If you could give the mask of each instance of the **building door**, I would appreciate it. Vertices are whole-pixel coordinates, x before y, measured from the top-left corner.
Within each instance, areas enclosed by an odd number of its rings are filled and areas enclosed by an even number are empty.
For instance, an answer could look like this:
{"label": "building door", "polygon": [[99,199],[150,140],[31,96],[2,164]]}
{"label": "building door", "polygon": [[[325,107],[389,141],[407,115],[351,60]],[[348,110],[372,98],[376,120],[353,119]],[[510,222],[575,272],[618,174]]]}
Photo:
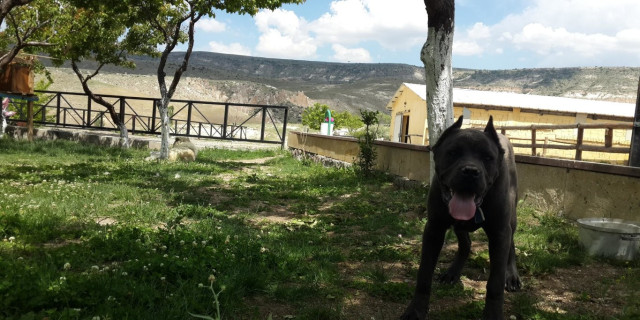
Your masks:
{"label": "building door", "polygon": [[402,114],[397,114],[394,120],[394,127],[393,136],[391,137],[391,141],[396,142],[400,142],[401,140],[402,118]]}
{"label": "building door", "polygon": [[409,133],[409,115],[404,115],[402,119],[402,137],[401,141],[405,143],[406,143],[410,142]]}

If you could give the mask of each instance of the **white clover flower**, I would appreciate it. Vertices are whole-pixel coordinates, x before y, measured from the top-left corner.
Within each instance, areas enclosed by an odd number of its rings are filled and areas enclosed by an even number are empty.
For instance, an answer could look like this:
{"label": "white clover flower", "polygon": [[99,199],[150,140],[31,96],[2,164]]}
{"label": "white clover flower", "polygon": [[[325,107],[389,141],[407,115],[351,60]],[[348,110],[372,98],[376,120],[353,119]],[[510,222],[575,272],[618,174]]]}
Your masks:
{"label": "white clover flower", "polygon": [[199,283],[198,286],[199,288],[203,288],[205,286],[201,283]]}
{"label": "white clover flower", "polygon": [[164,254],[163,257],[166,258],[168,257],[168,254]]}
{"label": "white clover flower", "polygon": [[98,271],[100,269],[99,266],[95,265],[94,264],[91,268],[92,271]]}
{"label": "white clover flower", "polygon": [[182,239],[180,242],[180,245],[184,245],[185,243],[184,239],[183,241]]}
{"label": "white clover flower", "polygon": [[121,274],[122,276],[126,276],[129,274],[126,272],[122,272]]}
{"label": "white clover flower", "polygon": [[166,249],[167,251],[167,248],[164,244],[161,248],[161,250],[165,251]]}
{"label": "white clover flower", "polygon": [[212,283],[216,281],[216,279],[215,275],[211,274],[210,274],[208,278],[208,280],[211,284]]}
{"label": "white clover flower", "polygon": [[201,240],[201,244],[204,246],[206,246],[207,242],[208,241],[203,240],[202,242]]}
{"label": "white clover flower", "polygon": [[71,268],[71,264],[68,262],[67,262],[63,265],[63,269],[66,270],[70,270]]}
{"label": "white clover flower", "polygon": [[14,242],[15,241],[15,237],[13,236],[11,236],[8,238],[9,242]]}
{"label": "white clover flower", "polygon": [[195,241],[193,241],[192,244],[193,247],[197,247],[197,242]]}
{"label": "white clover flower", "polygon": [[160,278],[161,281],[165,281],[166,279],[164,276]]}
{"label": "white clover flower", "polygon": [[66,281],[66,277],[63,276],[59,278],[60,282],[62,282]]}

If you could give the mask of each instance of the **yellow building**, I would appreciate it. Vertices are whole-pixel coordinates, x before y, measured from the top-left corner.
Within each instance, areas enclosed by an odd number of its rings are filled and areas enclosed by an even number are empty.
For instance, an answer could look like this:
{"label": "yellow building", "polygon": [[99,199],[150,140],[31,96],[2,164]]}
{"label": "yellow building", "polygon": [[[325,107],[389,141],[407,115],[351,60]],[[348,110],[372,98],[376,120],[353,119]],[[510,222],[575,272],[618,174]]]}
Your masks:
{"label": "yellow building", "polygon": [[[484,127],[491,114],[497,127],[535,125],[564,125],[602,123],[633,123],[635,104],[579,99],[463,89],[453,88],[454,114],[456,118],[464,114],[464,127]],[[425,145],[429,145],[426,109],[426,85],[403,83],[390,101],[387,106],[391,113],[390,137],[391,141]],[[538,130],[536,137],[536,143],[575,144],[577,137],[577,128],[558,130]],[[583,143],[590,144],[605,145],[606,129],[591,129],[584,131]],[[613,130],[611,143],[613,147],[629,147],[631,138],[631,130]],[[608,155],[604,156],[595,152],[586,152],[584,159],[599,161],[623,162],[628,158],[628,154]],[[553,157],[573,158],[576,151],[551,149],[540,149],[536,154]],[[515,143],[531,143],[531,131],[522,131],[508,131],[507,136]],[[517,148],[516,153],[531,154],[531,148]]]}

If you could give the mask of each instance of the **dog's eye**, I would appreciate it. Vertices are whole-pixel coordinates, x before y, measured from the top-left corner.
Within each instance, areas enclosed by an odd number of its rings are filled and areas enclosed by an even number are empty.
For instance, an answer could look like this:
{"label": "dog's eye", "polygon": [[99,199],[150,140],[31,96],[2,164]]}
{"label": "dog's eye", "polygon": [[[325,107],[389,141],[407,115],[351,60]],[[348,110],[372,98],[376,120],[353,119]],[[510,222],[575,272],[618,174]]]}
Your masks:
{"label": "dog's eye", "polygon": [[449,157],[456,157],[458,156],[458,152],[454,150],[449,150],[451,151],[447,151],[449,152],[447,153]]}

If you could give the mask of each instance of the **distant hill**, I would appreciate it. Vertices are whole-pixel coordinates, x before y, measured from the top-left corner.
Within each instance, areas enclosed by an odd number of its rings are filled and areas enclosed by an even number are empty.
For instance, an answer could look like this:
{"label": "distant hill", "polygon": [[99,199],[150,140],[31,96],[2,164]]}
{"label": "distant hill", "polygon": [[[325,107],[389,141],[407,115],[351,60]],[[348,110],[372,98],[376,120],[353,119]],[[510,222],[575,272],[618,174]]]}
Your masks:
{"label": "distant hill", "polygon": [[[378,110],[386,112],[385,107],[402,82],[424,83],[424,72],[422,67],[400,64],[390,64],[334,63],[252,57],[205,52],[194,52],[177,92],[177,97],[202,100],[285,105],[295,107],[294,114],[299,114],[302,109],[317,102],[325,103],[337,110],[347,110],[355,112],[360,109]],[[640,73],[640,68],[574,68],[499,70],[495,71],[454,69],[454,86],[464,88],[605,100],[627,102],[634,102]],[[135,57],[136,69],[106,67],[91,84],[101,92],[134,95],[158,96],[156,73],[158,59],[146,57]],[[51,90],[81,91],[76,77],[68,67],[50,68],[56,82]],[[171,54],[168,64],[167,74],[181,62],[184,53]],[[91,67],[90,62],[83,67]]]}
{"label": "distant hill", "polygon": [[504,91],[531,94],[612,101],[623,102],[635,102],[640,74],[640,68],[620,67],[615,68],[591,67],[589,68],[562,68],[538,69],[497,70],[493,71],[477,70],[454,70],[454,86],[464,88],[483,90]]}

